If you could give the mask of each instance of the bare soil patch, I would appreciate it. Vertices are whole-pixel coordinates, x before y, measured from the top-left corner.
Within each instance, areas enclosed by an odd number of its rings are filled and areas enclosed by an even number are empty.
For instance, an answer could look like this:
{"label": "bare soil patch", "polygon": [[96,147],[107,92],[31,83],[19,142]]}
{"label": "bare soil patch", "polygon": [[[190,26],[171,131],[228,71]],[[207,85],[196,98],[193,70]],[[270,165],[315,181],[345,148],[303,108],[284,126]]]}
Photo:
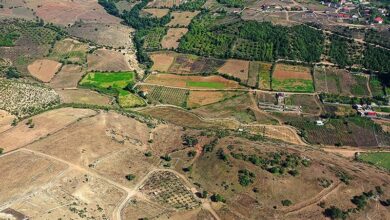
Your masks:
{"label": "bare soil patch", "polygon": [[247,82],[248,78],[249,64],[250,62],[248,61],[232,59],[230,59],[226,61],[226,63],[217,71],[220,73],[224,74],[238,78],[243,82]]}
{"label": "bare soil patch", "polygon": [[193,11],[195,12],[187,11],[182,11],[178,12],[172,12],[172,17],[171,21],[166,25],[172,27],[178,26],[182,26],[186,27],[190,24],[192,19],[198,14],[199,14],[199,11]]}
{"label": "bare soil patch", "polygon": [[81,66],[77,65],[64,65],[61,69],[54,77],[50,82],[50,87],[55,88],[76,88],[78,85],[78,83],[81,79],[85,72]]}
{"label": "bare soil patch", "polygon": [[280,79],[300,79],[311,80],[312,78],[310,73],[310,69],[307,67],[302,66],[298,66],[283,64],[276,64],[275,70],[274,71],[272,75],[273,78]]}
{"label": "bare soil patch", "polygon": [[110,50],[100,49],[91,54],[88,54],[87,58],[88,62],[88,71],[109,71],[107,72],[114,71],[130,71],[131,69],[128,62],[123,54],[119,52]]}
{"label": "bare soil patch", "polygon": [[1,110],[0,111],[0,133],[11,128],[12,127],[11,124],[12,122],[16,117],[9,113],[5,111]]}
{"label": "bare soil patch", "polygon": [[161,72],[167,72],[174,61],[175,59],[175,55],[172,53],[154,53],[150,55],[150,56],[154,64],[153,65],[152,70],[158,71]]}
{"label": "bare soil patch", "polygon": [[60,172],[66,169],[66,165],[61,164],[58,162],[46,159],[30,153],[20,152],[14,152],[14,153],[0,157],[0,170],[2,177],[2,179],[7,181],[0,181],[0,190],[1,194],[0,199],[0,203],[4,205],[30,193],[32,193],[38,190],[43,186],[47,184],[60,174]]}
{"label": "bare soil patch", "polygon": [[152,0],[154,1],[150,1],[147,6],[151,8],[172,8],[173,6],[177,6],[181,4],[183,2],[185,2],[185,0]]}
{"label": "bare soil patch", "polygon": [[89,45],[70,38],[67,38],[57,42],[54,46],[52,53],[49,55],[52,57],[63,63],[66,62],[82,64],[86,61],[86,54],[89,48]]}
{"label": "bare soil patch", "polygon": [[45,59],[41,59],[43,60],[37,60],[33,63],[28,66],[28,70],[32,76],[33,76],[43,82],[50,82],[50,81],[58,71],[61,67],[62,64],[56,61]]}
{"label": "bare soil patch", "polygon": [[83,20],[85,22],[89,22],[109,24],[113,23],[118,24],[120,23],[120,19],[108,14],[102,6],[97,3],[99,2],[92,0],[85,0],[63,1],[42,0],[38,1],[30,0],[26,2],[27,6],[35,11],[37,16],[48,22],[64,26],[75,24],[74,23],[79,20]]}
{"label": "bare soil patch", "polygon": [[168,14],[169,10],[169,9],[152,8],[147,8],[142,10],[142,12],[146,13],[145,14],[145,16],[150,16],[158,18],[161,18]]}
{"label": "bare soil patch", "polygon": [[192,108],[210,104],[218,102],[230,97],[240,94],[239,92],[232,92],[212,91],[190,91],[190,92],[187,103],[188,107]]}
{"label": "bare soil patch", "polygon": [[0,134],[0,140],[1,146],[5,152],[13,150],[24,146],[30,143],[46,136],[54,133],[75,122],[79,119],[84,117],[88,117],[94,115],[96,111],[85,109],[62,108],[43,113],[39,115],[32,117],[33,128],[31,128],[26,124],[28,120],[25,120],[18,123],[18,125]]}
{"label": "bare soil patch", "polygon": [[105,95],[103,95],[97,92],[85,89],[73,89],[71,90],[58,90],[56,91],[59,95],[63,103],[76,103],[92,105],[107,106],[111,105],[112,101],[113,98]]}
{"label": "bare soil patch", "polygon": [[168,30],[167,35],[164,36],[161,42],[162,47],[166,49],[174,49],[178,48],[180,40],[188,31],[188,29],[186,28],[171,28],[169,29]]}

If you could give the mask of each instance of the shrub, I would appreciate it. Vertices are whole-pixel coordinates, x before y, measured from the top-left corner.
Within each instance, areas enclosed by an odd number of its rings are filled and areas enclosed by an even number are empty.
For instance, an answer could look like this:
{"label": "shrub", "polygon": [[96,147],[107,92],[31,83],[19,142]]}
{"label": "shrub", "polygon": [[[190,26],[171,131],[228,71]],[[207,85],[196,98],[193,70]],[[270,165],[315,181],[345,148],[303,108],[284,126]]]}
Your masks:
{"label": "shrub", "polygon": [[3,154],[4,150],[3,148],[0,148],[0,155]]}
{"label": "shrub", "polygon": [[162,159],[168,162],[171,161],[171,157],[167,154],[163,156],[161,156],[161,160]]}
{"label": "shrub", "polygon": [[187,153],[188,157],[195,157],[197,153],[195,152],[197,151],[192,150]]}
{"label": "shrub", "polygon": [[242,169],[244,170],[239,170],[238,173],[239,181],[240,185],[245,186],[247,186],[254,182],[255,174],[246,169]]}
{"label": "shrub", "polygon": [[330,218],[333,219],[346,219],[347,217],[347,213],[336,207],[335,206],[331,206],[330,208],[325,209],[324,214],[325,216]]}
{"label": "shrub", "polygon": [[143,154],[147,157],[151,157],[152,155],[153,154],[149,151]]}
{"label": "shrub", "polygon": [[221,202],[225,203],[226,201],[224,197],[222,195],[218,194],[213,194],[211,197],[211,201],[216,202]]}
{"label": "shrub", "polygon": [[290,200],[286,199],[287,200],[282,200],[281,202],[283,206],[288,206],[292,205],[292,202]]}

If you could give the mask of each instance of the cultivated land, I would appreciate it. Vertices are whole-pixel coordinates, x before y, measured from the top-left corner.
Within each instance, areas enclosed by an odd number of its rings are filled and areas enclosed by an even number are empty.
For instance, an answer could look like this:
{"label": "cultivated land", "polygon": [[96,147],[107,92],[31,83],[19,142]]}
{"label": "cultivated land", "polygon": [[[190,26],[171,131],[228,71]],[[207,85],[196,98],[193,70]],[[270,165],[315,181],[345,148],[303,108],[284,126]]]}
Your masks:
{"label": "cultivated land", "polygon": [[45,60],[38,60],[28,66],[28,70],[32,76],[43,82],[50,82],[51,80],[61,67],[61,63],[51,60],[43,59]]}
{"label": "cultivated land", "polygon": [[219,69],[218,70],[219,73],[224,74],[237,78],[242,82],[247,82],[248,80],[248,74],[250,61],[238,60],[228,59],[225,64]]}
{"label": "cultivated land", "polygon": [[151,75],[146,81],[146,83],[151,84],[166,86],[178,87],[182,88],[201,89],[228,89],[239,88],[241,87],[236,81],[228,80],[220,76],[208,76],[204,77],[200,76],[182,76],[170,74],[157,74],[155,75]]}
{"label": "cultivated land", "polygon": [[[390,189],[388,146],[390,142],[387,100],[389,92],[387,78],[389,54],[387,49],[388,19],[377,7],[387,7],[385,2],[347,3],[338,9],[312,1],[284,2],[271,0],[261,1],[221,0],[81,0],[0,0],[0,176],[6,181],[0,181],[0,219],[22,219],[17,213],[32,219],[177,219],[389,219]],[[329,103],[325,102],[377,103],[373,108],[380,118],[359,117],[350,104]],[[368,25],[359,21],[363,15],[368,23],[378,15],[384,19],[383,24]],[[49,65],[36,65],[50,60],[63,66],[56,71]],[[360,17],[351,25],[348,18],[339,14],[356,14]],[[34,64],[37,76],[31,77],[29,70]],[[31,20],[3,20],[17,17]],[[256,22],[269,19],[274,24]],[[324,126],[316,125],[320,118]],[[357,8],[346,12],[351,5]],[[297,111],[285,111],[291,107]]]}
{"label": "cultivated land", "polygon": [[284,64],[276,64],[275,70],[272,74],[272,89],[278,91],[282,91],[305,92],[314,92],[312,77],[310,71],[309,67],[300,66],[296,66]]}
{"label": "cultivated land", "polygon": [[83,75],[85,74],[85,71],[82,66],[70,64],[61,67],[61,70],[55,75],[51,81],[50,80],[49,86],[53,88],[76,88]]}
{"label": "cultivated land", "polygon": [[130,66],[126,58],[122,53],[115,51],[103,49],[95,50],[93,54],[88,54],[87,58],[88,64],[88,71],[125,71],[131,70]]}

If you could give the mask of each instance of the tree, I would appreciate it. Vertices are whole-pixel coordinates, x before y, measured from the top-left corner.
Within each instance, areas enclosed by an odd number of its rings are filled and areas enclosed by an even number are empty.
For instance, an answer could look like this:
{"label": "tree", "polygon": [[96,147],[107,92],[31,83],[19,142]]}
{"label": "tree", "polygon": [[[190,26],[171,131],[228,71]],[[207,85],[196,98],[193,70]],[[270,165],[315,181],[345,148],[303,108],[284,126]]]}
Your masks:
{"label": "tree", "polygon": [[226,201],[224,197],[222,195],[218,194],[213,194],[211,197],[211,201],[216,202],[221,202],[225,203]]}
{"label": "tree", "polygon": [[0,155],[3,154],[4,149],[2,148],[0,148]]}
{"label": "tree", "polygon": [[15,69],[17,68],[10,67],[12,68],[8,68],[8,70],[6,72],[6,77],[7,79],[16,78],[20,78],[20,73]]}
{"label": "tree", "polygon": [[330,206],[332,207],[325,209],[324,214],[325,216],[335,220],[336,219],[346,219],[347,217],[347,213],[342,211],[342,210],[334,206]]}
{"label": "tree", "polygon": [[132,174],[129,174],[125,176],[128,181],[130,181],[134,180],[136,176]]}
{"label": "tree", "polygon": [[195,152],[197,151],[192,150],[187,153],[188,157],[195,157],[197,153]]}
{"label": "tree", "polygon": [[171,157],[167,154],[163,156],[161,156],[161,160],[162,159],[168,162],[171,161]]}
{"label": "tree", "polygon": [[143,154],[147,157],[151,157],[152,155],[153,154],[149,151]]}

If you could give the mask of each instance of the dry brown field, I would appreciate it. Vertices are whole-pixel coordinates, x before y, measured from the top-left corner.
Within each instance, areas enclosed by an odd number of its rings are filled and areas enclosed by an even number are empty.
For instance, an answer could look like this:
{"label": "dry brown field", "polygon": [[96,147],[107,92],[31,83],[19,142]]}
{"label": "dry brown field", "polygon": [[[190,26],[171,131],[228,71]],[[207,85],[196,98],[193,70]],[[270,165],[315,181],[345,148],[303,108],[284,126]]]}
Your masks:
{"label": "dry brown field", "polygon": [[146,8],[141,11],[141,13],[144,12],[146,16],[150,16],[158,18],[161,18],[168,14],[169,10],[169,9],[150,8]]}
{"label": "dry brown field", "polygon": [[26,7],[25,6],[22,1],[18,0],[4,0],[1,2],[3,6],[0,10],[0,19],[17,19],[34,20],[38,18],[34,13],[34,12],[30,10]]}
{"label": "dry brown field", "polygon": [[108,24],[119,24],[121,19],[108,14],[101,5],[98,4],[97,1],[91,0],[58,1],[46,0],[27,0],[25,5],[35,11],[36,15],[41,18],[47,22],[53,23],[59,25],[65,26],[74,24],[77,20],[83,20],[84,22],[88,22]]}
{"label": "dry brown field", "polygon": [[61,102],[66,103],[76,103],[92,105],[107,106],[111,105],[113,97],[108,97],[110,96],[103,95],[97,92],[85,89],[72,89],[70,90],[56,90],[56,91],[59,95],[61,99]]}
{"label": "dry brown field", "polygon": [[64,65],[61,69],[54,77],[54,78],[50,81],[49,86],[53,88],[76,88],[78,85],[78,83],[81,79],[85,72],[81,66],[77,65],[70,64],[68,65]]}
{"label": "dry brown field", "polygon": [[96,114],[94,110],[82,109],[64,108],[54,110],[32,117],[33,128],[31,128],[26,124],[28,120],[24,120],[18,123],[18,125],[0,134],[0,140],[1,146],[5,152],[13,150],[24,146],[30,143],[46,136],[54,133],[70,125],[80,119],[80,118],[89,117]]}
{"label": "dry brown field", "polygon": [[131,69],[128,62],[123,54],[119,52],[110,50],[100,49],[101,50],[97,50],[92,54],[88,54],[87,58],[88,62],[88,71],[127,71],[131,70]]}
{"label": "dry brown field", "polygon": [[68,33],[72,35],[80,38],[89,40],[96,43],[100,45],[110,46],[116,48],[122,47],[123,46],[128,47],[132,46],[131,38],[128,37],[133,31],[133,29],[127,26],[120,24],[112,24],[106,25],[108,24],[94,23],[77,23],[66,29]]}
{"label": "dry brown field", "polygon": [[89,48],[88,44],[79,42],[79,41],[73,39],[67,38],[57,42],[56,43],[50,56],[57,59],[59,61],[65,60],[70,62],[73,63],[77,63],[81,64],[85,62],[86,58],[86,54]]}
{"label": "dry brown field", "polygon": [[302,66],[298,66],[283,64],[276,64],[275,70],[274,71],[272,75],[273,78],[280,79],[298,79],[311,80],[312,78],[310,72],[310,68]]}
{"label": "dry brown field", "polygon": [[250,62],[248,61],[232,59],[228,59],[226,62],[218,71],[220,73],[235,77],[235,78],[239,78],[241,81],[242,82],[246,83],[248,79],[249,64]]}
{"label": "dry brown field", "polygon": [[184,27],[188,26],[191,22],[192,19],[198,14],[199,14],[199,11],[192,12],[190,11],[182,11],[178,12],[172,12],[172,20],[166,25],[172,27],[180,26],[180,27],[184,26]]}
{"label": "dry brown field", "polygon": [[180,40],[188,31],[188,29],[186,28],[169,28],[167,33],[168,34],[164,36],[161,42],[162,47],[166,49],[174,49],[178,48]]}
{"label": "dry brown field", "polygon": [[147,6],[151,8],[172,8],[173,6],[177,6],[181,4],[184,1],[182,0],[152,0],[154,1],[150,1]]}
{"label": "dry brown field", "polygon": [[152,53],[150,56],[153,62],[152,70],[160,72],[167,72],[174,61],[175,59],[175,55],[172,53]]}
{"label": "dry brown field", "polygon": [[43,82],[50,82],[51,80],[61,67],[62,64],[56,61],[45,59],[41,59],[43,60],[37,60],[28,66],[28,70],[32,76],[33,76]]}
{"label": "dry brown field", "polygon": [[212,91],[190,91],[190,93],[187,101],[187,105],[189,108],[193,108],[202,106],[218,102],[233,96],[240,94],[239,92],[232,92]]}
{"label": "dry brown field", "polygon": [[0,111],[0,133],[4,132],[6,130],[10,129],[12,127],[11,124],[16,117],[9,113],[5,111],[1,110]]}
{"label": "dry brown field", "polygon": [[184,76],[169,74],[156,74],[150,76],[146,81],[146,83],[154,84],[159,85],[177,87],[183,88],[200,89],[225,89],[242,88],[237,82],[223,78],[224,77],[214,75],[212,76],[208,76],[204,77],[200,76]]}
{"label": "dry brown field", "polygon": [[296,132],[296,131],[291,128],[287,126],[273,125],[253,125],[255,126],[250,126],[244,127],[247,129],[252,133],[266,136],[267,137],[276,139],[284,141],[288,143],[296,144],[301,145],[305,143],[300,139],[300,138]]}

